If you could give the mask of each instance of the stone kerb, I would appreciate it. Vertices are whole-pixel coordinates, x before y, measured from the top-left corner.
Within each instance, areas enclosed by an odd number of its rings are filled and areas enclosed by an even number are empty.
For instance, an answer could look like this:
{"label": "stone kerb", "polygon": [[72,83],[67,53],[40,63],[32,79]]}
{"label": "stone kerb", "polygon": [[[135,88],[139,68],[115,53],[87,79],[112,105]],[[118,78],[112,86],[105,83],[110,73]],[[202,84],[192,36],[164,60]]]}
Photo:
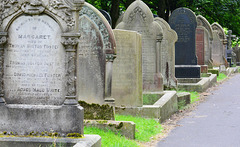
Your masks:
{"label": "stone kerb", "polygon": [[178,38],[177,33],[173,30],[171,28],[167,22],[163,19],[159,17],[154,18],[154,20],[162,27],[163,33],[163,38],[161,44],[161,54],[160,52],[161,57],[161,61],[159,62],[160,66],[160,70],[163,76],[163,82],[164,86],[171,88],[172,87],[177,87],[177,81],[175,77],[175,42],[176,42]]}
{"label": "stone kerb", "polygon": [[[81,44],[78,49],[78,62],[77,73],[79,78],[77,83],[79,91],[78,95],[77,93],[78,100],[86,101],[88,103],[104,104],[105,100],[105,97],[111,97],[112,68],[112,64],[115,57],[115,51],[116,45],[114,35],[110,25],[106,19],[101,12],[91,5],[85,2],[79,14],[80,15],[79,20],[79,32],[83,32],[87,36],[80,39]],[[88,69],[87,71],[83,71],[82,69]]]}
{"label": "stone kerb", "polygon": [[119,29],[136,31],[142,35],[142,59],[143,81],[143,90],[146,91],[163,91],[162,77],[160,69],[159,64],[158,64],[161,60],[160,50],[162,37],[162,29],[160,25],[156,22],[155,22],[151,11],[145,3],[139,0],[137,0],[134,2],[129,6],[124,14],[122,21],[116,27],[116,29]]}
{"label": "stone kerb", "polygon": [[1,65],[0,63],[1,75],[1,81],[0,85],[1,98],[4,98],[6,104],[0,106],[0,132],[13,132],[19,135],[27,135],[31,132],[52,132],[50,131],[58,132],[61,136],[65,136],[69,133],[78,133],[83,135],[83,109],[76,101],[76,53],[76,49],[80,35],[74,32],[76,18],[72,9],[67,3],[62,2],[63,7],[57,7],[55,3],[44,0],[42,1],[29,1],[24,0],[12,2],[8,1],[4,3],[5,8],[2,15],[1,29],[5,31],[0,33]]}
{"label": "stone kerb", "polygon": [[208,67],[208,68],[212,68],[212,49],[213,43],[212,45],[213,37],[213,31],[210,24],[209,23],[203,16],[199,15],[197,17],[197,28],[205,30],[204,31],[204,53],[205,51],[204,60],[204,64],[209,66]]}

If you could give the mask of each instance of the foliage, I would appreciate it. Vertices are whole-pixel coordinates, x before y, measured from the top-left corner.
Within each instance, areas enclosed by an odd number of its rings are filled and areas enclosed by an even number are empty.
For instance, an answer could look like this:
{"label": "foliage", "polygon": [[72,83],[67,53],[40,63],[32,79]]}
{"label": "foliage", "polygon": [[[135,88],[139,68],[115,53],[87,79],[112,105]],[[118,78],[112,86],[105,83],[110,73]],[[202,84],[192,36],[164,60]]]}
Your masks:
{"label": "foliage", "polygon": [[161,133],[162,129],[163,129],[159,123],[156,120],[152,119],[147,119],[140,117],[129,116],[121,115],[116,115],[116,121],[133,121],[136,125],[136,135],[135,133],[136,140],[146,142],[150,141],[150,138],[160,133]]}

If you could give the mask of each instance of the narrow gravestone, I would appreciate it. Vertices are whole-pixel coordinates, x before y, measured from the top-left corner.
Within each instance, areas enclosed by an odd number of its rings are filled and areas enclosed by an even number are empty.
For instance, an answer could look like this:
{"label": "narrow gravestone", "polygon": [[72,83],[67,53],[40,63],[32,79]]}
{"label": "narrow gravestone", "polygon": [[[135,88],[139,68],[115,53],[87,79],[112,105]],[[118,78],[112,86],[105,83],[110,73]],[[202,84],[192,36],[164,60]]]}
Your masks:
{"label": "narrow gravestone", "polygon": [[[203,41],[204,47],[203,45],[204,53],[204,57],[203,55],[204,60],[204,64],[203,62],[199,65],[208,65],[208,68],[212,68],[212,48],[213,32],[211,26],[209,23],[203,16],[199,15],[197,17],[197,30],[202,30],[203,32],[201,33],[204,33],[203,37]],[[196,38],[196,44],[201,44],[201,41],[199,43]],[[201,49],[201,45],[199,46]],[[197,50],[198,52],[198,48],[197,46]],[[199,57],[198,58],[199,60]]]}
{"label": "narrow gravestone", "polygon": [[161,44],[161,62],[159,62],[161,69],[160,69],[163,76],[163,82],[165,87],[172,88],[176,88],[177,86],[177,81],[175,77],[175,42],[176,42],[178,37],[177,36],[176,32],[170,28],[169,24],[163,19],[159,17],[154,18],[154,20],[162,27],[163,31],[163,38]]}
{"label": "narrow gravestone", "polygon": [[124,14],[122,22],[117,25],[116,28],[117,29],[131,30],[136,31],[142,35],[142,60],[143,82],[143,90],[146,91],[163,91],[163,87],[162,76],[160,72],[160,68],[158,63],[161,62],[160,55],[161,51],[160,51],[162,36],[162,29],[160,25],[156,22],[154,20],[152,12],[146,4],[140,0],[137,0],[134,2],[129,6]]}
{"label": "narrow gravestone", "polygon": [[227,43],[226,36],[223,29],[219,24],[215,23],[214,22],[211,26],[213,30],[213,47],[212,52],[213,64],[214,66],[218,66],[223,65],[228,66],[227,59],[226,61],[225,55],[225,51]]}
{"label": "narrow gravestone", "polygon": [[141,60],[142,62],[141,56],[142,52],[141,39],[141,35],[136,32],[132,31],[120,30],[113,30],[114,32],[115,37],[116,41],[117,57],[114,62],[113,65],[113,78],[112,91],[112,95],[115,99],[115,105],[121,107],[119,106],[129,107],[131,106],[140,107],[143,105],[142,98],[142,67]]}
{"label": "narrow gravestone", "polygon": [[[74,10],[65,2],[61,3],[63,7],[58,7],[51,1],[24,1],[8,1],[0,3],[5,8],[1,15],[3,21],[0,22],[0,49],[1,53],[0,60],[2,61],[0,65],[1,73],[0,95],[1,99],[5,99],[5,104],[0,106],[0,132],[6,131],[8,133],[23,135],[28,135],[32,132],[56,132],[62,136],[67,136],[68,133],[78,133],[83,135],[83,108],[76,102],[76,76],[75,72],[76,63],[74,59],[76,59],[76,48],[80,34],[70,32],[76,32],[75,28],[75,23],[76,19],[75,14],[78,10]],[[79,5],[76,3],[71,4],[75,7]]]}
{"label": "narrow gravestone", "polygon": [[176,78],[200,78],[200,66],[197,65],[196,49],[195,42],[195,33],[197,24],[195,15],[190,9],[184,8],[179,8],[175,10],[174,10],[169,19],[169,23],[172,29],[176,31],[178,35],[178,41],[176,42],[175,51],[175,65],[176,63],[175,70],[175,74]]}
{"label": "narrow gravestone", "polygon": [[104,104],[105,100],[105,97],[111,97],[112,67],[112,63],[115,55],[115,42],[113,32],[108,22],[102,14],[95,8],[91,5],[85,2],[80,12],[79,23],[79,32],[85,35],[80,38],[80,43],[78,47],[77,54],[78,54],[77,59],[77,73],[78,79],[77,84],[78,92],[77,94],[78,100],[84,101],[88,103]]}

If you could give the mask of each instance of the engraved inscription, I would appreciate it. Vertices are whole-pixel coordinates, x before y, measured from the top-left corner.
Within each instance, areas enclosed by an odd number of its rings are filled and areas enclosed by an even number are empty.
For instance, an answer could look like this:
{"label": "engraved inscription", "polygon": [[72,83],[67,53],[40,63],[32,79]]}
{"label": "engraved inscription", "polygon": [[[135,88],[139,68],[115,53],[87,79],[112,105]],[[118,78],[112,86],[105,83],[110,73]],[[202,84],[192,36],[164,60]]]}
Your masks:
{"label": "engraved inscription", "polygon": [[9,32],[9,39],[5,56],[4,69],[4,83],[6,99],[7,103],[37,104],[56,104],[58,105],[63,103],[65,94],[64,86],[65,76],[65,66],[64,62],[65,54],[64,50],[60,42],[61,40],[61,30],[57,23],[54,20],[47,16],[46,15],[33,17],[29,16],[22,16],[16,19],[10,27]]}

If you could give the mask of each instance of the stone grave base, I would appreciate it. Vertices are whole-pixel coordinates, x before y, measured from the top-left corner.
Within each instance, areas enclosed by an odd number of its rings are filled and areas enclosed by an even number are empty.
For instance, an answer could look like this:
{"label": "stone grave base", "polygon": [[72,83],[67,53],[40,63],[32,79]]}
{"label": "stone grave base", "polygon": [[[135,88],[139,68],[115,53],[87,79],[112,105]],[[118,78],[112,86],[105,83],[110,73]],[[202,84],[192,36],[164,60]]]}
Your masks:
{"label": "stone grave base", "polygon": [[5,105],[0,105],[0,133],[6,132],[8,134],[19,135],[23,135],[40,134],[43,132],[52,133],[56,132],[61,136],[65,136],[69,133],[76,133],[83,134],[83,121],[84,115],[83,108],[79,105],[64,105],[60,106],[44,105],[32,105],[9,104]]}
{"label": "stone grave base", "polygon": [[53,138],[35,137],[0,137],[0,146],[3,147],[51,147],[49,146],[64,147],[101,147],[101,137],[97,135],[84,135],[84,138],[77,139],[65,138]]}
{"label": "stone grave base", "polygon": [[196,78],[180,78],[176,79],[178,80],[178,88],[182,90],[192,91],[203,92],[214,85],[217,81],[217,75],[215,74],[208,73],[206,76],[208,77]]}
{"label": "stone grave base", "polygon": [[200,78],[200,74],[201,70],[199,65],[175,65],[175,77],[178,78]]}
{"label": "stone grave base", "polygon": [[107,131],[110,130],[116,133],[117,134],[119,133],[127,138],[131,139],[135,139],[135,128],[136,126],[134,122],[130,121],[121,121],[105,120],[84,120],[84,127],[89,127],[87,126],[96,127]]}
{"label": "stone grave base", "polygon": [[178,104],[179,102],[180,106],[179,104],[178,107],[179,109],[181,104],[181,106],[185,106],[191,103],[191,97],[189,92],[180,92],[182,93],[177,93]]}
{"label": "stone grave base", "polygon": [[115,108],[116,112],[116,114],[125,115],[130,115],[144,117],[149,118],[153,118],[158,119],[160,123],[167,119],[178,110],[178,105],[176,91],[165,91],[161,92],[147,92],[143,94],[157,94],[162,95],[162,93],[164,93],[162,97],[156,102],[152,105],[144,105],[141,107],[117,107]]}
{"label": "stone grave base", "polygon": [[200,65],[201,67],[201,73],[208,73],[208,65]]}

